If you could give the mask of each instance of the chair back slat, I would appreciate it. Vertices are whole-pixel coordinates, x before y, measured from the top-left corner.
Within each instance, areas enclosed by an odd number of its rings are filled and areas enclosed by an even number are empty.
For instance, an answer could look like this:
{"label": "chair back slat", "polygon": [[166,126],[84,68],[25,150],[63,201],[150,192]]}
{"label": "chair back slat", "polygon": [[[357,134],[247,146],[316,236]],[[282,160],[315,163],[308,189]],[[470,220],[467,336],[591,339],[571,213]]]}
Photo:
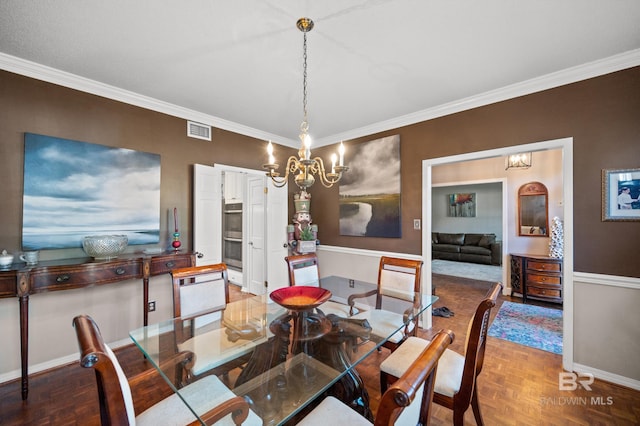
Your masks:
{"label": "chair back slat", "polygon": [[502,288],[502,284],[498,282],[494,284],[485,297],[478,306],[470,323],[470,327],[467,334],[465,345],[465,362],[460,390],[456,397],[466,402],[467,406],[470,403],[476,379],[482,370],[486,346],[486,341],[488,330],[491,309],[495,307],[498,296]]}

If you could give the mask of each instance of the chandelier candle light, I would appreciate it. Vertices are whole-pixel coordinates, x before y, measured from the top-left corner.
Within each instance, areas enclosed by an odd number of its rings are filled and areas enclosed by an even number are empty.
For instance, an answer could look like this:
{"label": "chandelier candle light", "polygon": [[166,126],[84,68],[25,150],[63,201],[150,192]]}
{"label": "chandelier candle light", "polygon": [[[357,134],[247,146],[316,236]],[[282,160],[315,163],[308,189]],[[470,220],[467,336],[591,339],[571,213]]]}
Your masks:
{"label": "chandelier candle light", "polygon": [[290,156],[287,161],[285,175],[281,177],[277,170],[279,167],[273,155],[273,146],[270,140],[267,147],[268,159],[268,164],[264,164],[263,168],[267,170],[267,176],[271,177],[276,187],[281,187],[286,184],[290,173],[295,175],[295,184],[304,191],[315,183],[314,174],[318,176],[323,186],[329,188],[339,181],[343,172],[347,171],[348,167],[344,165],[344,144],[340,142],[338,164],[336,164],[337,157],[333,153],[331,171],[326,173],[323,161],[320,157],[311,158],[311,139],[308,133],[309,128],[307,114],[307,33],[313,29],[314,23],[310,18],[300,18],[295,26],[304,34],[303,51],[303,120],[300,126],[301,133],[299,135],[301,146],[298,152],[298,157]]}

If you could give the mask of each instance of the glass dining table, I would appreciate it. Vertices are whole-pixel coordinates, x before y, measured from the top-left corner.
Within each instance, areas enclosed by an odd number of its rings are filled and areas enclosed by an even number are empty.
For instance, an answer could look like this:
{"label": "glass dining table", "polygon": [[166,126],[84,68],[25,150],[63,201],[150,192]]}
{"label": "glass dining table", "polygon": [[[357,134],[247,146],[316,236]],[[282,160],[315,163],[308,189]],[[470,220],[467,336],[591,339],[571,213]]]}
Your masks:
{"label": "glass dining table", "polygon": [[[212,407],[202,403],[202,395],[193,395],[183,390],[187,384],[212,374],[217,375],[234,394],[243,397],[265,425],[294,424],[297,416],[313,401],[326,394],[336,396],[366,417],[372,418],[367,390],[355,367],[387,340],[404,328],[405,323],[383,333],[375,333],[368,321],[351,318],[347,315],[325,314],[321,303],[317,308],[302,311],[287,309],[274,302],[266,295],[248,297],[228,303],[223,310],[189,319],[176,318],[130,331],[131,339],[158,371],[173,390],[199,419]],[[420,315],[438,299],[434,296],[423,296],[420,308],[411,308],[412,315]],[[374,306],[360,305],[360,310],[374,309]],[[171,362],[177,358],[182,359],[181,363]]]}

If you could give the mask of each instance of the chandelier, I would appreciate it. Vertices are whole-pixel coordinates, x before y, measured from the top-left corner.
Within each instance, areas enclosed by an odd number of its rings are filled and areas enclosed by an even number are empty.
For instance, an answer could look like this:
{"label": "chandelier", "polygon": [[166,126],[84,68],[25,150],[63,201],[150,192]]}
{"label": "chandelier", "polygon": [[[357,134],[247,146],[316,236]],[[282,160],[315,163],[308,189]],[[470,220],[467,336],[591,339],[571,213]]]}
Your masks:
{"label": "chandelier", "polygon": [[327,188],[331,187],[341,179],[342,173],[347,171],[348,167],[344,165],[344,146],[341,141],[339,148],[339,158],[336,164],[336,153],[332,154],[332,164],[331,171],[327,173],[325,169],[323,160],[319,157],[311,158],[311,139],[308,133],[307,98],[307,33],[313,29],[314,23],[310,18],[300,18],[295,25],[303,34],[303,120],[300,126],[300,137],[301,146],[298,152],[298,157],[292,156],[288,157],[284,177],[277,171],[279,167],[273,155],[273,146],[270,140],[267,147],[268,159],[268,164],[264,164],[263,168],[267,170],[267,176],[271,177],[275,186],[280,187],[284,186],[287,182],[290,174],[295,174],[294,181],[299,188],[305,190],[313,185],[317,179],[313,176],[317,175],[321,183]]}
{"label": "chandelier", "polygon": [[509,156],[506,161],[506,165],[505,170],[514,169],[526,169],[532,166],[532,152],[527,153],[522,153]]}

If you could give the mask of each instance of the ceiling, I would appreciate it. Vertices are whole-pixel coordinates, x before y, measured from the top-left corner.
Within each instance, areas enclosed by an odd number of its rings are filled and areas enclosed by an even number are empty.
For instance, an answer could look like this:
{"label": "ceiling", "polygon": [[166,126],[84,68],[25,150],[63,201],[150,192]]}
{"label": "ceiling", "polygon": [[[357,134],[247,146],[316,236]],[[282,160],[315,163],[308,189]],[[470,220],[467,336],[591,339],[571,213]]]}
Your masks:
{"label": "ceiling", "polygon": [[437,116],[640,64],[640,0],[528,0],[441,1],[411,0],[248,0],[238,1],[204,0],[177,1],[161,0],[55,0],[1,0],[0,5],[0,68],[151,108],[232,131],[296,147],[302,113],[302,34],[294,24],[302,15],[314,19],[315,27],[308,35],[308,91],[309,133],[320,146],[420,121]]}

